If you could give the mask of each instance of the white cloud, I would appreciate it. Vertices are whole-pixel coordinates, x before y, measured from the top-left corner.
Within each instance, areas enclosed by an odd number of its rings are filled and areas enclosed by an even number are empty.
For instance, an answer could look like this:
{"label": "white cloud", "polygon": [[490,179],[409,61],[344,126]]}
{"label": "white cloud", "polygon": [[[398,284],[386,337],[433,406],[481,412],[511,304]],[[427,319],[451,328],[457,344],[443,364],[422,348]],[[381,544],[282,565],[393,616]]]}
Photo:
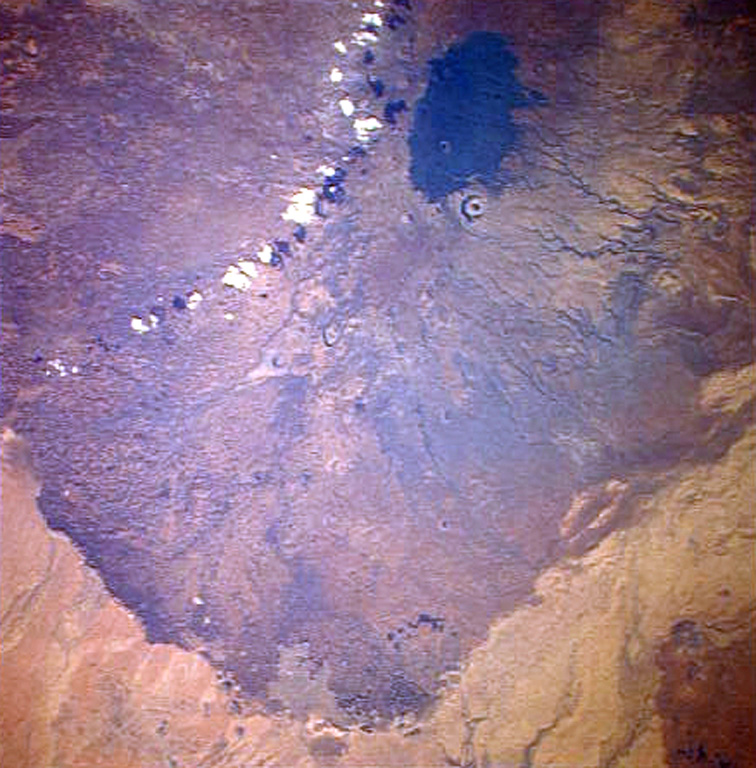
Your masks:
{"label": "white cloud", "polygon": [[273,249],[269,244],[265,244],[256,254],[259,260],[264,264],[269,264],[271,261],[274,253]]}
{"label": "white cloud", "polygon": [[367,26],[380,27],[384,24],[379,14],[375,13],[365,13],[362,17],[362,23]]}
{"label": "white cloud", "polygon": [[236,289],[241,291],[245,291],[249,289],[251,285],[251,281],[248,276],[241,271],[237,265],[230,265],[227,269],[222,278],[222,282],[225,286]]}
{"label": "white cloud", "polygon": [[130,323],[131,329],[140,334],[143,334],[149,332],[153,326],[144,321],[141,317],[137,316],[132,316]]}
{"label": "white cloud", "polygon": [[368,141],[373,133],[383,127],[382,124],[374,115],[366,118],[358,118],[353,121],[353,126],[359,140],[362,141]]}
{"label": "white cloud", "polygon": [[291,202],[287,209],[282,215],[283,220],[292,222],[304,225],[309,223],[314,216],[314,207],[316,200],[316,194],[314,190],[306,188],[302,188],[290,198]]}

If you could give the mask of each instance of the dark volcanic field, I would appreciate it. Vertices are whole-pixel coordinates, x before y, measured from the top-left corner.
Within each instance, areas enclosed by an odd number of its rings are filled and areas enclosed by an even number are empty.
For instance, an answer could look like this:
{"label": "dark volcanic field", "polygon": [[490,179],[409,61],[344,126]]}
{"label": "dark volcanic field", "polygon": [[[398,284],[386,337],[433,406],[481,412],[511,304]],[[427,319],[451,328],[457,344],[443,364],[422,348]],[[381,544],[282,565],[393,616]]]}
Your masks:
{"label": "dark volcanic field", "polygon": [[[403,21],[382,30],[369,55],[353,46],[341,62],[344,94],[328,80],[336,39],[347,39],[361,23],[331,4],[282,2],[260,5],[232,2],[106,6],[53,2],[2,12],[4,68],[3,169],[7,211],[3,237],[4,419],[29,440],[43,485],[38,503],[50,526],[69,535],[116,596],[141,618],[151,640],[201,650],[244,691],[274,709],[293,707],[277,684],[280,660],[292,647],[312,680],[326,680],[344,720],[374,723],[426,708],[438,691],[440,674],[457,668],[494,619],[529,598],[536,575],[562,555],[581,553],[638,513],[636,502],[682,465],[719,458],[752,418],[751,408],[713,417],[695,408],[704,377],[752,362],[753,270],[748,258],[747,208],[687,204],[685,183],[707,194],[703,160],[726,140],[700,132],[676,139],[674,161],[701,172],[680,180],[677,199],[649,181],[648,198],[624,200],[600,188],[601,151],[633,130],[647,131],[646,110],[668,110],[692,120],[707,108],[701,92],[718,89],[707,47],[729,19],[714,12],[674,22],[681,50],[701,68],[674,105],[661,105],[623,81],[628,72],[601,70],[594,58],[605,4],[472,6],[468,15],[434,4],[394,4]],[[321,185],[320,163],[339,165],[344,176],[321,189],[320,213],[303,233],[279,217],[296,189]],[[360,145],[335,104],[348,91],[361,115],[390,113],[379,139]],[[275,240],[277,259],[259,263],[249,291],[237,291],[220,283],[227,266]],[[129,323],[153,315],[155,328],[138,334]],[[204,298],[194,310],[186,305],[195,290]]]}

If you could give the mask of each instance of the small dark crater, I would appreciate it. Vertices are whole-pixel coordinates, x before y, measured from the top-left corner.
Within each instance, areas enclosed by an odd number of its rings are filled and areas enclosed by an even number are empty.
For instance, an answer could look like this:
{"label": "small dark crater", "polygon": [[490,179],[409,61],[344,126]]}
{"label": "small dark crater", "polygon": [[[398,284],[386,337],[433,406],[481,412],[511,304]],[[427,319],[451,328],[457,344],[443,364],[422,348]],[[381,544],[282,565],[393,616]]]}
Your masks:
{"label": "small dark crater", "polygon": [[434,616],[428,613],[420,613],[417,618],[416,622],[416,626],[420,626],[425,625],[430,627],[433,632],[444,632],[444,618],[442,617]]}
{"label": "small dark crater", "polygon": [[372,50],[369,49],[364,52],[362,59],[363,63],[367,65],[373,64],[375,60],[375,55]]}
{"label": "small dark crater", "polygon": [[347,171],[342,168],[336,168],[333,173],[325,177],[318,197],[318,201],[325,201],[331,203],[342,203],[346,198],[346,192],[344,184],[347,175]]}
{"label": "small dark crater", "polygon": [[392,12],[386,18],[385,22],[389,29],[393,31],[399,29],[399,27],[404,25],[407,23],[405,18],[398,13]]}
{"label": "small dark crater", "polygon": [[175,295],[172,300],[172,305],[175,309],[180,310],[185,310],[187,307],[187,303],[184,297],[180,295]]}
{"label": "small dark crater", "polygon": [[407,105],[405,99],[399,99],[397,100],[392,100],[386,103],[384,107],[383,114],[386,121],[391,125],[395,125],[397,122],[397,115],[407,110]]}
{"label": "small dark crater", "polygon": [[485,210],[485,207],[483,199],[477,195],[467,195],[462,201],[460,207],[460,211],[463,217],[469,222],[471,222],[482,216]]}
{"label": "small dark crater", "polygon": [[251,483],[253,487],[260,487],[268,485],[272,482],[273,477],[271,472],[258,470],[253,472],[251,476]]}
{"label": "small dark crater", "polygon": [[300,244],[305,242],[307,235],[306,229],[303,225],[299,224],[294,230],[292,234],[293,238]]}
{"label": "small dark crater", "polygon": [[328,347],[332,347],[340,340],[342,333],[342,325],[337,321],[331,321],[324,326],[322,330],[322,337],[324,344]]}
{"label": "small dark crater", "polygon": [[372,92],[376,98],[381,98],[385,91],[385,85],[383,81],[379,78],[369,76],[367,79],[368,84]]}

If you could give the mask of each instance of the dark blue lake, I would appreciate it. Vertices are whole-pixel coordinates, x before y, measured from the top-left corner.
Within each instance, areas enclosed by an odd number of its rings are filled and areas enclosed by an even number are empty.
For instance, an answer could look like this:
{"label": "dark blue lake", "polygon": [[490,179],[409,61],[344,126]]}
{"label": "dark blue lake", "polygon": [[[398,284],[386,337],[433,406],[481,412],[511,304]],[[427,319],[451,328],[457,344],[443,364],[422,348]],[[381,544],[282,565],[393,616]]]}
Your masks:
{"label": "dark blue lake", "polygon": [[414,186],[424,192],[430,202],[437,201],[475,179],[487,185],[494,186],[501,181],[500,170],[503,157],[517,146],[518,134],[512,115],[514,109],[531,105],[542,98],[523,86],[516,77],[517,59],[503,36],[489,32],[474,32],[461,42],[450,47],[444,57],[430,61],[430,76],[426,92],[415,106],[412,132],[409,139],[411,154],[410,176]]}

